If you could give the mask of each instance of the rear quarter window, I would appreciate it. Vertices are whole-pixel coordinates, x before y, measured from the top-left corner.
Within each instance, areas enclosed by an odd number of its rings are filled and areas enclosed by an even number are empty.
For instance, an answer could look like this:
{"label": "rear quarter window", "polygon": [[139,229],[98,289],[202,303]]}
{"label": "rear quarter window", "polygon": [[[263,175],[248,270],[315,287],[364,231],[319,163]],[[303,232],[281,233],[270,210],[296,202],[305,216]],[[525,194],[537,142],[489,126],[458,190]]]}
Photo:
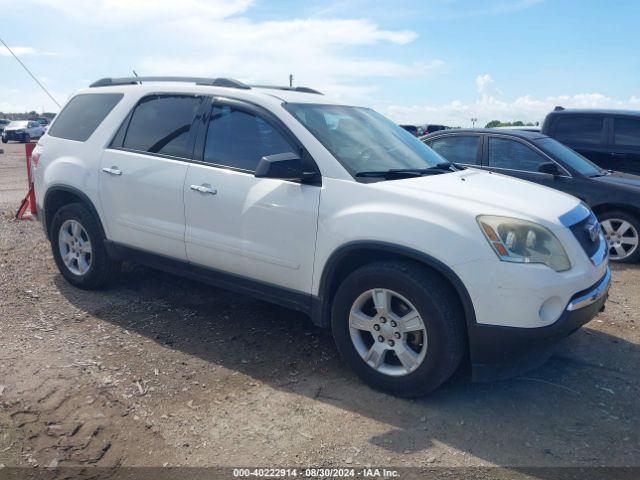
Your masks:
{"label": "rear quarter window", "polygon": [[122,93],[106,93],[104,94],[81,94],[73,97],[59,114],[48,132],[50,136],[71,140],[83,142],[87,140],[95,131],[105,118],[124,96]]}
{"label": "rear quarter window", "polygon": [[640,147],[640,119],[628,118],[616,118],[614,122],[614,144],[616,145],[630,147]]}
{"label": "rear quarter window", "polygon": [[555,122],[553,137],[559,141],[566,144],[585,145],[597,145],[603,143],[603,137],[604,117],[600,116],[576,115],[559,115]]}

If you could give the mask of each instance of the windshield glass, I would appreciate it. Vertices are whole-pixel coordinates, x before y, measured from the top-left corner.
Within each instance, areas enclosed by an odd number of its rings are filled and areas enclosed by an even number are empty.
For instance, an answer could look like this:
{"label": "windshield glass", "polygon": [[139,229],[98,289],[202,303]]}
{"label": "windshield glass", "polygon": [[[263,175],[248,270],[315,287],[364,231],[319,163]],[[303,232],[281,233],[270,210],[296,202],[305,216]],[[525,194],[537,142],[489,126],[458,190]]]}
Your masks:
{"label": "windshield glass", "polygon": [[27,127],[28,122],[26,121],[13,121],[7,126],[12,127],[19,127],[24,128],[22,127]]}
{"label": "windshield glass", "polygon": [[578,153],[561,143],[551,138],[543,138],[535,141],[537,145],[552,156],[555,157],[575,170],[579,173],[585,176],[603,175],[603,170],[599,167]]}
{"label": "windshield glass", "polygon": [[384,171],[395,169],[424,169],[447,162],[410,133],[371,109],[358,107],[331,105],[305,104],[287,104],[283,106],[320,141],[353,176],[361,172]]}

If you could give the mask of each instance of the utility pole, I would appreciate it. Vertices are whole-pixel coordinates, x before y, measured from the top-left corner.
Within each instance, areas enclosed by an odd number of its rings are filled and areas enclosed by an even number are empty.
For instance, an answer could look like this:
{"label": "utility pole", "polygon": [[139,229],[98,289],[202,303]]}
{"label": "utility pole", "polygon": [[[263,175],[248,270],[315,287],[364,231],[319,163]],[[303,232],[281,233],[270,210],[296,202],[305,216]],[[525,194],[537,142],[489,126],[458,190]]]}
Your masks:
{"label": "utility pole", "polygon": [[293,74],[290,74],[289,77],[289,87],[293,88]]}
{"label": "utility pole", "polygon": [[474,117],[475,118],[472,118],[470,119],[472,123],[472,128],[475,128],[475,122],[479,121],[478,120],[478,119]]}

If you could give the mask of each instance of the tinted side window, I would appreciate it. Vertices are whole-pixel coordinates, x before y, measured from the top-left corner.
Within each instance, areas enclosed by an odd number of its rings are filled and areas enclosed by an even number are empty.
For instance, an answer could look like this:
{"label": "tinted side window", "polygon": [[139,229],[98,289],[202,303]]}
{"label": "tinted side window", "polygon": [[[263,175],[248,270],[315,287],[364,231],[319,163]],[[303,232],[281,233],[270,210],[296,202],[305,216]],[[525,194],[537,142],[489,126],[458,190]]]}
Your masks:
{"label": "tinted side window", "polygon": [[454,163],[471,164],[476,164],[477,153],[480,136],[459,136],[451,136],[436,139],[432,141],[430,146],[447,160]]}
{"label": "tinted side window", "polygon": [[539,165],[549,161],[529,147],[517,141],[508,139],[490,137],[488,147],[488,167],[518,170],[532,172],[538,172]]}
{"label": "tinted side window", "polygon": [[191,127],[201,102],[201,97],[174,95],[157,95],[142,99],[132,114],[123,144],[124,148],[185,158],[191,158],[192,152],[190,147]]}
{"label": "tinted side window", "polygon": [[254,171],[262,157],[275,154],[297,151],[273,126],[261,118],[253,114],[227,106],[215,106],[212,111],[207,133],[204,156],[204,161],[211,163],[250,171]]}
{"label": "tinted side window", "polygon": [[614,142],[616,145],[627,146],[640,147],[640,120],[628,118],[616,118],[614,122]]}
{"label": "tinted side window", "polygon": [[604,117],[587,116],[581,115],[569,116],[562,115],[557,118],[553,136],[562,143],[571,144],[600,144],[602,140],[602,134],[604,121]]}
{"label": "tinted side window", "polygon": [[83,94],[75,96],[70,101],[58,115],[48,132],[49,136],[84,142],[90,137],[104,119],[124,96],[123,94],[115,93],[109,93],[107,94]]}

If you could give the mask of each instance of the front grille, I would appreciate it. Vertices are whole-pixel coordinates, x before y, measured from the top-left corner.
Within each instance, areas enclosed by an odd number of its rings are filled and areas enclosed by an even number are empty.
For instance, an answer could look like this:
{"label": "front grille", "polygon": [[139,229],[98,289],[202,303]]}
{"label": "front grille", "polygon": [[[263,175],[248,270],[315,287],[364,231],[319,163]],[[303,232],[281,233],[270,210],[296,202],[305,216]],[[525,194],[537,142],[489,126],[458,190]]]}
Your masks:
{"label": "front grille", "polygon": [[9,140],[16,140],[21,139],[23,134],[18,134],[12,131],[5,131],[4,133],[3,131],[3,136]]}
{"label": "front grille", "polygon": [[[593,213],[592,213],[583,220],[570,227],[571,230],[589,258],[593,257],[598,250],[600,246],[601,239],[599,222]],[[594,241],[592,235],[597,232]]]}

